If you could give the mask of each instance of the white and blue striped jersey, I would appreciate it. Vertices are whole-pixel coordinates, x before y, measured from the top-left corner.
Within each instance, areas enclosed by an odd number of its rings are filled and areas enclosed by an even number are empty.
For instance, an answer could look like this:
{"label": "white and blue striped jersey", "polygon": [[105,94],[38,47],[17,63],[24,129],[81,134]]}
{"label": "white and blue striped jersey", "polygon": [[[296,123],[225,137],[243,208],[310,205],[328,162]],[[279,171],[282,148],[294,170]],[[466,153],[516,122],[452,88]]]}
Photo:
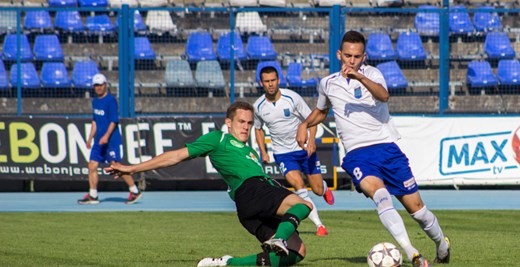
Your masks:
{"label": "white and blue striped jersey", "polygon": [[265,123],[269,131],[271,137],[273,150],[273,154],[279,154],[302,150],[298,145],[295,138],[298,126],[312,112],[300,95],[293,91],[288,89],[279,89],[281,93],[280,99],[275,102],[271,102],[266,99],[264,94],[256,100],[254,104],[255,111],[254,116],[254,125],[256,129],[261,129]]}
{"label": "white and blue striped jersey", "polygon": [[[358,81],[342,77],[341,73],[338,72],[321,79],[318,90],[319,95],[316,107],[320,110],[324,110],[328,108],[332,108],[336,123],[336,126],[343,145],[347,153],[357,148],[369,146],[374,144],[395,142],[400,136],[390,116],[387,103],[375,99],[369,91]],[[367,65],[362,65],[359,70],[364,76],[387,89],[386,83],[382,74],[377,68]]]}

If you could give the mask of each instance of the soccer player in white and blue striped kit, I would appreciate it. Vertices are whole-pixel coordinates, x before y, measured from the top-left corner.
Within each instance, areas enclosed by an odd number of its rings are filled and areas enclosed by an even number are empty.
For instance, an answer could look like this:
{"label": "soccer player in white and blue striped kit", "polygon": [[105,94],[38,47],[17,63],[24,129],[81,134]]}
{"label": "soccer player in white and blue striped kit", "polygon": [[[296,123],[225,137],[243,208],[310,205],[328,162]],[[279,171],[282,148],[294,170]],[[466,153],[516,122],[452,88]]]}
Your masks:
{"label": "soccer player in white and blue striped kit", "polygon": [[[312,112],[301,96],[292,90],[279,88],[280,81],[277,70],[270,65],[260,70],[260,81],[265,93],[257,99],[253,105],[255,109],[254,118],[254,124],[256,140],[260,150],[263,163],[270,163],[270,158],[265,146],[265,134],[263,128],[264,124],[269,131],[272,141],[273,155],[276,163],[290,185],[295,188],[295,193],[315,206],[309,195],[302,173],[306,176],[314,193],[323,197],[330,206],[334,203],[334,198],[321,174],[320,163],[315,152],[316,148],[315,139],[316,127],[310,127],[311,137],[303,150],[296,141],[296,132],[300,123]],[[309,218],[317,227],[316,236],[326,236],[329,232],[320,220],[316,207],[310,213]]]}
{"label": "soccer player in white and blue striped kit", "polygon": [[444,235],[435,215],[427,209],[420,196],[417,184],[410,168],[408,158],[395,143],[400,137],[389,113],[387,102],[389,95],[383,75],[377,68],[365,64],[365,37],[357,31],[349,31],[344,36],[337,56],[342,65],[341,71],[327,76],[320,81],[318,101],[315,109],[298,128],[297,141],[302,147],[307,139],[307,128],[317,125],[326,118],[330,108],[332,108],[340,138],[347,153],[343,160],[342,167],[351,177],[357,190],[374,201],[381,221],[385,227],[399,244],[414,267],[429,267],[428,262],[411,243],[401,217],[393,206],[391,195],[395,196],[403,205],[411,216],[436,244],[437,254],[434,263],[448,263],[450,256],[450,241]]}

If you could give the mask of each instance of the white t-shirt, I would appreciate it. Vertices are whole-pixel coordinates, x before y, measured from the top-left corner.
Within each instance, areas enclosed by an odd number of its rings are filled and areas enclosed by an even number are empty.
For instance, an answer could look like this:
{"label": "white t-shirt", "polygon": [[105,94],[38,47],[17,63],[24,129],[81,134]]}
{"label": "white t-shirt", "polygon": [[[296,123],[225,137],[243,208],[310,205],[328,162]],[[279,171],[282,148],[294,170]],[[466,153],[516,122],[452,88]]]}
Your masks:
{"label": "white t-shirt", "polygon": [[[338,72],[321,79],[318,90],[319,95],[316,107],[320,110],[324,110],[331,107],[334,115],[338,132],[347,153],[359,147],[364,147],[376,144],[394,142],[401,137],[398,133],[389,114],[387,103],[375,99],[371,94],[359,81],[342,77],[341,73]],[[386,83],[382,74],[377,68],[367,65],[362,65],[358,71],[374,82],[380,84],[386,89]]]}
{"label": "white t-shirt", "polygon": [[275,102],[271,102],[266,99],[264,94],[256,100],[254,104],[255,111],[254,116],[254,125],[256,129],[261,129],[265,123],[271,136],[274,154],[279,154],[302,150],[298,145],[295,138],[298,126],[312,112],[300,95],[293,91],[288,89],[279,89],[281,93],[280,99]]}

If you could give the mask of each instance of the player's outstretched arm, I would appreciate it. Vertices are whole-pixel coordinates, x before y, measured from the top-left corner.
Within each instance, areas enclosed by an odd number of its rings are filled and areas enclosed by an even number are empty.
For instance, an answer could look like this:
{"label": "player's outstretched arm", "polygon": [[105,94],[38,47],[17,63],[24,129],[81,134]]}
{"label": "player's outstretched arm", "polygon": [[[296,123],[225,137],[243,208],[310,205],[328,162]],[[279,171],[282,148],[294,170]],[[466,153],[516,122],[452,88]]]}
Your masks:
{"label": "player's outstretched arm", "polygon": [[173,166],[189,158],[188,149],[185,147],[180,149],[163,153],[147,161],[138,164],[132,165],[124,165],[116,162],[111,164],[110,167],[103,169],[112,176],[113,174],[115,179],[123,175],[131,175],[140,172],[163,168],[166,167]]}
{"label": "player's outstretched arm", "polygon": [[315,108],[309,115],[304,122],[301,123],[298,128],[297,133],[296,140],[299,146],[303,149],[305,149],[305,145],[308,139],[307,128],[315,126],[324,121],[328,113],[329,109],[321,110]]}

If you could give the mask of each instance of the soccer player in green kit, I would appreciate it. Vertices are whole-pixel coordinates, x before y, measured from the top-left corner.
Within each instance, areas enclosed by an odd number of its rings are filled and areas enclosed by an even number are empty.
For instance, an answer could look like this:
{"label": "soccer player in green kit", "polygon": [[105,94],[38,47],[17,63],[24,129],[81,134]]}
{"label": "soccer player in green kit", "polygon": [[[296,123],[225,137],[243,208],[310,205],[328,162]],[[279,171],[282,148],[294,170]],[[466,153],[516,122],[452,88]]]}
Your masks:
{"label": "soccer player in green kit", "polygon": [[185,160],[198,157],[209,156],[210,160],[220,175],[229,186],[229,195],[235,201],[238,219],[244,227],[262,243],[263,252],[240,258],[234,258],[227,255],[220,258],[203,258],[197,266],[288,266],[293,265],[304,259],[306,253],[304,245],[296,230],[300,222],[308,216],[313,207],[311,203],[304,200],[279,184],[264,173],[258,154],[246,143],[249,139],[253,122],[254,108],[249,103],[238,101],[229,106],[226,113],[225,123],[228,128],[228,133],[216,130],[202,136],[195,141],[177,150],[166,152],[140,164],[132,165],[123,165],[119,163],[114,163],[104,170],[116,177],[175,165]]}

